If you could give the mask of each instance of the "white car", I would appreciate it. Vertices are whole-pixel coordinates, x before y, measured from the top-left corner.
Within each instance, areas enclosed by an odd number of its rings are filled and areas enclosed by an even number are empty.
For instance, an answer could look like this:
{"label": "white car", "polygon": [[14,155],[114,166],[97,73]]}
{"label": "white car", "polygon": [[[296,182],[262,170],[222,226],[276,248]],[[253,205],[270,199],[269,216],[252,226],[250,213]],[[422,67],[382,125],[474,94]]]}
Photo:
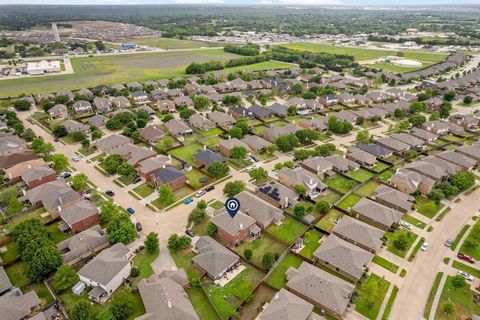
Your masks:
{"label": "white car", "polygon": [[424,242],[421,247],[422,252],[423,251],[427,251],[428,247],[429,247],[429,243],[428,242]]}
{"label": "white car", "polygon": [[79,162],[80,160],[80,158],[76,156],[71,159],[75,162]]}
{"label": "white car", "polygon": [[205,193],[205,191],[202,190],[198,191],[196,194],[195,192],[195,197],[198,198],[204,195]]}
{"label": "white car", "polygon": [[246,173],[247,171],[247,173],[252,171],[257,167],[254,166],[250,166],[246,168],[245,171]]}
{"label": "white car", "polygon": [[464,271],[458,270],[458,274],[462,276],[467,280],[469,281],[473,281],[473,276],[468,273]]}
{"label": "white car", "polygon": [[405,229],[412,230],[412,225],[410,223],[403,221],[401,224]]}

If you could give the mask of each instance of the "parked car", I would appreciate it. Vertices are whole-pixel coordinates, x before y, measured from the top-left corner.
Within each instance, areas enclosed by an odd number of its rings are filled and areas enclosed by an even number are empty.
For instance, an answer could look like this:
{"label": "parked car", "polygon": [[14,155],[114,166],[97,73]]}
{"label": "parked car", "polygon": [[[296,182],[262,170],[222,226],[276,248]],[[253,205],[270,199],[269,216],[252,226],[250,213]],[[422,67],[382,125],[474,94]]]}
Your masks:
{"label": "parked car", "polygon": [[428,242],[424,242],[421,247],[422,252],[423,251],[427,251],[428,247],[429,247],[429,243]]}
{"label": "parked car", "polygon": [[141,177],[139,176],[138,176],[134,178],[132,182],[132,184],[135,184],[140,182],[141,181]]}
{"label": "parked car", "polygon": [[204,189],[206,192],[209,192],[215,189],[215,186],[211,185],[207,187]]}
{"label": "parked car", "polygon": [[136,229],[138,232],[142,231],[143,228],[142,227],[141,223],[137,222],[136,225]]}
{"label": "parked car", "polygon": [[205,191],[201,190],[195,193],[195,197],[198,198],[204,195],[205,193]]}
{"label": "parked car", "polygon": [[453,240],[451,239],[447,239],[444,244],[446,247],[451,247],[452,243],[453,245]]}
{"label": "parked car", "polygon": [[135,212],[135,210],[133,208],[129,207],[125,210],[130,214],[134,214]]}
{"label": "parked car", "polygon": [[185,234],[193,238],[194,237],[196,236],[195,232],[191,230],[187,229],[185,232]]}
{"label": "parked car", "polygon": [[466,280],[471,281],[473,281],[473,276],[466,272],[461,270],[458,270],[458,275],[459,275],[463,276]]}
{"label": "parked car", "polygon": [[245,171],[246,173],[247,171],[247,173],[252,171],[257,167],[254,166],[250,166],[246,168]]}
{"label": "parked car", "polygon": [[80,158],[76,156],[75,155],[72,159],[72,161],[77,162],[81,161],[80,160]]}
{"label": "parked car", "polygon": [[405,229],[412,230],[412,225],[410,223],[403,221],[401,222],[401,226],[405,228]]}
{"label": "parked car", "polygon": [[115,194],[113,191],[109,190],[107,190],[106,193],[108,196],[113,197]]}
{"label": "parked car", "polygon": [[71,173],[69,172],[62,172],[58,175],[63,178],[67,178],[71,177]]}
{"label": "parked car", "polygon": [[184,200],[184,204],[188,205],[189,204],[194,201],[193,200],[192,198],[188,198]]}
{"label": "parked car", "polygon": [[92,189],[88,189],[84,192],[87,194],[90,194],[92,191]]}
{"label": "parked car", "polygon": [[458,253],[457,257],[462,260],[466,261],[472,264],[475,264],[476,262],[476,260],[472,257],[464,254]]}

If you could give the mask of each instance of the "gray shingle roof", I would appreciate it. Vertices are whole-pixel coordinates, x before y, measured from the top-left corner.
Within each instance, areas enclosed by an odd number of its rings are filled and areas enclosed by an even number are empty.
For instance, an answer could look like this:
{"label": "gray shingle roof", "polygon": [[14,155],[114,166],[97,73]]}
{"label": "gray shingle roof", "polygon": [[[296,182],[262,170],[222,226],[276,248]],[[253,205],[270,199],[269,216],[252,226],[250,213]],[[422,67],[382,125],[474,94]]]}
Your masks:
{"label": "gray shingle roof", "polygon": [[71,205],[65,207],[60,210],[60,215],[65,222],[70,226],[76,223],[94,215],[98,214],[98,208],[94,204],[89,201],[84,200],[80,200],[80,201]]}
{"label": "gray shingle roof", "polygon": [[267,226],[268,221],[273,220],[279,220],[283,219],[283,211],[274,206],[269,203],[246,191],[243,191],[235,196],[240,201],[241,205],[241,210],[257,221],[259,223],[264,226]]}
{"label": "gray shingle roof", "polygon": [[23,318],[31,313],[32,309],[40,304],[40,300],[35,291],[33,290],[25,294],[21,294],[21,291],[18,295],[14,292],[9,292],[1,296],[0,297],[0,319],[9,320],[23,319]]}
{"label": "gray shingle roof", "polygon": [[290,292],[283,288],[278,292],[276,293],[260,316],[260,320],[307,320],[312,313],[314,306],[310,303]]}
{"label": "gray shingle roof", "polygon": [[195,247],[198,253],[192,260],[194,262],[209,274],[214,277],[218,276],[239,261],[239,256],[229,250],[210,237],[208,236],[203,236],[195,243]]}
{"label": "gray shingle roof", "polygon": [[56,245],[57,247],[62,253],[63,262],[67,263],[94,251],[98,248],[104,246],[108,244],[108,238],[106,232],[98,225],[96,225],[91,228],[83,231],[77,234],[72,237],[61,242]]}
{"label": "gray shingle roof", "polygon": [[198,161],[202,163],[204,165],[208,166],[215,162],[225,162],[226,160],[225,158],[218,154],[208,149],[206,150],[203,149],[198,151],[194,154],[194,158]]}
{"label": "gray shingle roof", "polygon": [[12,285],[5,271],[3,266],[0,266],[0,294],[8,290],[12,287]]}
{"label": "gray shingle roof", "polygon": [[214,217],[210,221],[218,227],[232,236],[236,236],[240,231],[247,230],[256,223],[255,219],[254,219],[241,211],[238,211],[236,215],[232,218],[227,212],[225,208],[215,211]]}
{"label": "gray shingle roof", "polygon": [[390,226],[395,223],[399,222],[403,215],[399,212],[382,205],[371,200],[366,198],[362,198],[359,202],[357,202],[353,208],[353,211],[357,212],[362,215],[380,223],[386,226]]}
{"label": "gray shingle roof", "polygon": [[178,169],[172,166],[168,166],[168,167],[163,168],[153,174],[154,178],[155,179],[159,181],[163,184],[167,184],[172,182],[178,179],[179,178],[184,176],[184,173]]}
{"label": "gray shingle roof", "polygon": [[378,251],[382,244],[382,239],[384,232],[361,221],[353,218],[349,216],[344,216],[335,226],[331,232],[347,240],[358,243],[368,248]]}

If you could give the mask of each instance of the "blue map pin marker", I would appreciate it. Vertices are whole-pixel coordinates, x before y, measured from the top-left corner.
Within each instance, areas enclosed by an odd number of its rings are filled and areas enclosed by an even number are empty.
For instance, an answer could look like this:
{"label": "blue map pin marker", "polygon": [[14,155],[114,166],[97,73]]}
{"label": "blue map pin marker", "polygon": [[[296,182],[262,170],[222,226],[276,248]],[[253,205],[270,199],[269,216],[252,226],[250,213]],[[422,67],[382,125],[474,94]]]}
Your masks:
{"label": "blue map pin marker", "polygon": [[234,198],[229,198],[225,203],[225,207],[227,211],[232,218],[236,215],[240,208],[240,202],[238,199]]}

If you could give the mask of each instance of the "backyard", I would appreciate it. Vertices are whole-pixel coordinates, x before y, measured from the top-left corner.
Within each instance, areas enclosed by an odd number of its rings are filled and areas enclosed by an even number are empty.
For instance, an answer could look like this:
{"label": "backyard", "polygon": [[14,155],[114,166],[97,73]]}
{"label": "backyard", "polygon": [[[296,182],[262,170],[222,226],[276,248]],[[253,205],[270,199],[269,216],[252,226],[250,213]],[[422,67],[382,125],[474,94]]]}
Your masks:
{"label": "backyard", "polygon": [[193,166],[194,164],[192,158],[193,155],[199,150],[203,149],[202,145],[198,143],[194,143],[180,148],[179,148],[169,151],[169,154],[190,164]]}
{"label": "backyard", "polygon": [[307,227],[301,223],[289,217],[285,217],[284,222],[279,226],[273,224],[264,230],[279,239],[284,241],[289,244],[293,243],[306,229]]}
{"label": "backyard", "polygon": [[281,289],[281,288],[285,287],[286,282],[285,273],[289,267],[298,268],[302,262],[301,259],[291,254],[287,254],[281,261],[272,272],[267,280],[268,284],[277,289]]}
{"label": "backyard", "polygon": [[356,190],[359,193],[367,197],[373,195],[373,194],[376,189],[380,184],[376,181],[372,180],[367,182]]}
{"label": "backyard", "polygon": [[316,226],[322,230],[329,232],[333,229],[336,220],[342,217],[343,215],[344,214],[339,211],[334,209],[329,212],[321,219],[316,223]]}
{"label": "backyard", "polygon": [[330,189],[328,189],[325,191],[317,198],[316,199],[317,203],[319,201],[326,201],[330,203],[331,204],[333,204],[339,200],[342,196],[342,195]]}
{"label": "backyard", "polygon": [[133,189],[133,191],[143,198],[147,197],[155,191],[155,189],[151,183],[145,183]]}
{"label": "backyard", "polygon": [[307,231],[304,236],[304,248],[298,253],[302,256],[310,260],[314,259],[313,258],[313,254],[315,251],[320,245],[320,240],[323,236],[323,234],[316,230],[311,230]]}
{"label": "backyard", "polygon": [[356,203],[362,199],[362,197],[356,194],[352,193],[351,193],[340,201],[337,206],[342,209],[348,211],[350,211]]}
{"label": "backyard", "polygon": [[259,238],[252,241],[244,241],[238,246],[233,249],[235,252],[245,258],[244,253],[247,249],[251,250],[253,254],[249,262],[262,269],[263,269],[262,260],[265,253],[269,252],[280,255],[282,253],[287,249],[287,246],[271,238],[267,235],[264,235]]}
{"label": "backyard", "polygon": [[359,183],[355,181],[347,178],[339,174],[335,174],[333,177],[329,178],[323,180],[324,183],[334,190],[344,194],[348,193],[351,190]]}
{"label": "backyard", "polygon": [[346,175],[351,178],[361,183],[365,182],[372,178],[375,174],[368,171],[362,168],[359,169],[354,171],[349,171]]}

